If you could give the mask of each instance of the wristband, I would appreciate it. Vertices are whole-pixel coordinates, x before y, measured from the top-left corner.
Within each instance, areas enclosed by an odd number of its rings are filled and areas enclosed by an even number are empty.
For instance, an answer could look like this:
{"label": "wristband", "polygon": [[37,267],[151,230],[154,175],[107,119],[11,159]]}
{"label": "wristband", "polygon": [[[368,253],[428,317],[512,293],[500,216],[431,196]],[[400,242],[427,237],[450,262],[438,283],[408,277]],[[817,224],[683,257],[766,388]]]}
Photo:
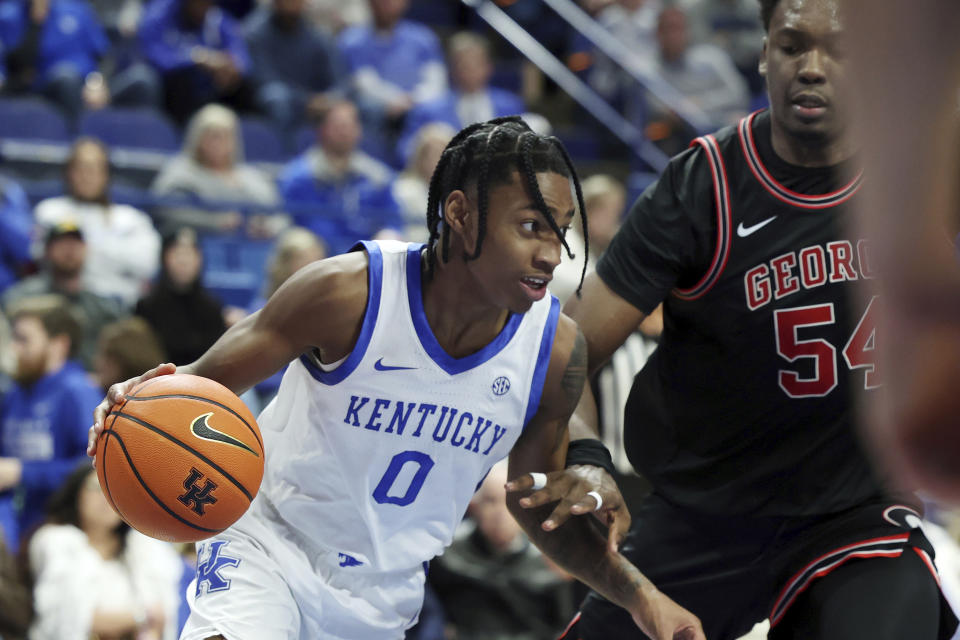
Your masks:
{"label": "wristband", "polygon": [[599,439],[577,439],[569,442],[565,463],[566,468],[575,465],[589,465],[605,469],[611,477],[615,477],[615,469],[610,452]]}

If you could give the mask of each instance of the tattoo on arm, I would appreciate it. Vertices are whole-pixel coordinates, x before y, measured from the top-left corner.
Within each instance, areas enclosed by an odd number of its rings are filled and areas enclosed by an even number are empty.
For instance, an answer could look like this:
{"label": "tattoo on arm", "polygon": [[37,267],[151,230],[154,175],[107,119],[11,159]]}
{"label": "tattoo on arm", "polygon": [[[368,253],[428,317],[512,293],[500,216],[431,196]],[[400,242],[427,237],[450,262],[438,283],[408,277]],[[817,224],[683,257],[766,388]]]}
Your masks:
{"label": "tattoo on arm", "polygon": [[[583,333],[578,327],[574,345],[569,358],[561,380],[561,386],[566,404],[563,408],[564,415],[568,417],[573,413],[577,406],[587,377],[588,355],[587,344]],[[564,432],[567,426],[567,420],[562,420],[556,435],[556,445],[559,446]]]}
{"label": "tattoo on arm", "polygon": [[645,587],[646,577],[620,553],[610,555],[605,548],[605,537],[596,530],[589,521],[577,518],[568,521],[558,530],[546,533],[539,525],[549,514],[554,505],[548,505],[535,509],[522,509],[508,501],[508,505],[514,505],[510,511],[534,544],[556,563],[607,598],[625,608],[637,602],[638,594]]}

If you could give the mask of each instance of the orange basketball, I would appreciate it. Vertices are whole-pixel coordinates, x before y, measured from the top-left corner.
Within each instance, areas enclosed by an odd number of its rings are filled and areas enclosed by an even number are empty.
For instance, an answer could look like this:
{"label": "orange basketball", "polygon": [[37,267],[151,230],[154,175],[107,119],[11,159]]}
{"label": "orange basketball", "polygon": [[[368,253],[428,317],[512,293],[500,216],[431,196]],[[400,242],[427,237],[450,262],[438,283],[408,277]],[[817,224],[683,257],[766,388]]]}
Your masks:
{"label": "orange basketball", "polygon": [[97,471],[102,491],[118,514],[134,528],[151,537],[174,542],[198,541],[216,534],[234,523],[247,509],[258,491],[264,471],[264,453],[261,435],[254,418],[244,403],[227,388],[208,378],[184,374],[173,374],[150,379],[131,390],[120,403],[113,406],[105,421],[96,449]]}

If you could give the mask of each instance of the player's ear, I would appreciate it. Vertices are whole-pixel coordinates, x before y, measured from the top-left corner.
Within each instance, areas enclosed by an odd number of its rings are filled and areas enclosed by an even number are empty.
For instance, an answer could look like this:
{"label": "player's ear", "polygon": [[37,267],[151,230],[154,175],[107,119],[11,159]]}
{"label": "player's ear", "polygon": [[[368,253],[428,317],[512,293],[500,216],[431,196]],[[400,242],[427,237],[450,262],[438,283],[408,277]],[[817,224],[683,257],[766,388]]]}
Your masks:
{"label": "player's ear", "polygon": [[449,195],[444,204],[444,222],[450,229],[454,236],[459,237],[465,251],[471,256],[475,251],[477,232],[477,212],[463,190],[454,190]]}
{"label": "player's ear", "polygon": [[762,44],[762,51],[761,56],[759,60],[758,67],[759,74],[763,77],[766,77],[767,71],[767,64],[766,59],[768,47],[768,37],[764,37]]}

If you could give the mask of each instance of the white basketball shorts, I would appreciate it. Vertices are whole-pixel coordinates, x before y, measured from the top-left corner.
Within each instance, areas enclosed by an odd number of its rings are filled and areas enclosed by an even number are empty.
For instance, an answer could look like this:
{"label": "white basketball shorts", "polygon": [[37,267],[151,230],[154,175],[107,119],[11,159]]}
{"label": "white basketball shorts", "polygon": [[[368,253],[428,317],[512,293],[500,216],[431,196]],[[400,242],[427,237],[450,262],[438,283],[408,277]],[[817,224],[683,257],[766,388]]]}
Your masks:
{"label": "white basketball shorts", "polygon": [[180,640],[199,640],[220,634],[229,640],[290,640],[307,639],[340,640],[374,640],[403,639],[405,630],[415,624],[422,605],[425,577],[422,566],[403,572],[377,573],[351,572],[352,567],[335,552],[321,549],[263,515],[268,509],[258,497],[248,512],[232,527],[212,538],[198,543],[198,574],[188,588],[187,596],[191,611]]}

